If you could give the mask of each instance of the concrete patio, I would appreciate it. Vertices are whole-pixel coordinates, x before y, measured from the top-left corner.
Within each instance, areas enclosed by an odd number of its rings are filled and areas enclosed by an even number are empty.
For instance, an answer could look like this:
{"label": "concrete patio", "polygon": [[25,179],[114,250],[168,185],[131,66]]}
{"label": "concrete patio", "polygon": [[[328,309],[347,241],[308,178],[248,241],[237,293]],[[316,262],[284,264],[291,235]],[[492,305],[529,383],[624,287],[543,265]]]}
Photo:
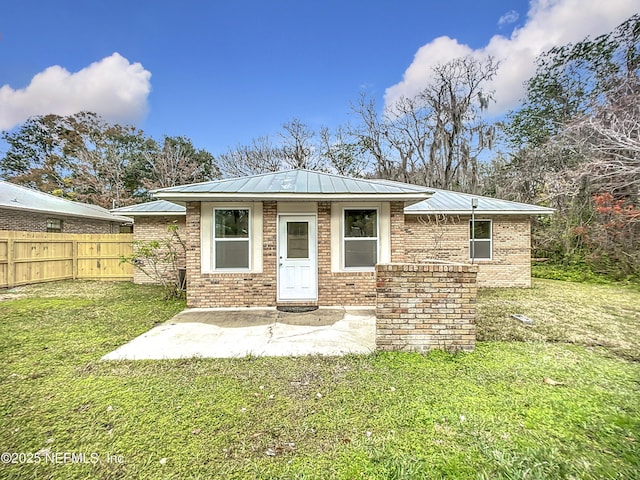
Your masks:
{"label": "concrete patio", "polygon": [[281,312],[274,308],[245,308],[187,309],[163,324],[159,325],[101,358],[107,360],[173,359],[201,357],[206,358],[235,358],[249,356],[291,356],[320,355],[333,356],[354,353],[369,353],[375,351],[376,320],[374,307],[331,307],[303,313]]}

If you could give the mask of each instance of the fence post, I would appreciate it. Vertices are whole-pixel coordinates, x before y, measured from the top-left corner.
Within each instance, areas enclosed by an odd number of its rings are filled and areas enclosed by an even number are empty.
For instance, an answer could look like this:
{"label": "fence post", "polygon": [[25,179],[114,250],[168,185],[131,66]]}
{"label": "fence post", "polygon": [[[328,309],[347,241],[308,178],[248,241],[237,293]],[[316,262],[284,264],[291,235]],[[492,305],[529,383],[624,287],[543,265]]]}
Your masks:
{"label": "fence post", "polygon": [[78,241],[74,239],[73,241],[72,239],[72,279],[76,281],[78,274]]}
{"label": "fence post", "polygon": [[14,250],[14,238],[8,238],[7,241],[7,288],[11,288],[14,286],[15,278],[15,273]]}

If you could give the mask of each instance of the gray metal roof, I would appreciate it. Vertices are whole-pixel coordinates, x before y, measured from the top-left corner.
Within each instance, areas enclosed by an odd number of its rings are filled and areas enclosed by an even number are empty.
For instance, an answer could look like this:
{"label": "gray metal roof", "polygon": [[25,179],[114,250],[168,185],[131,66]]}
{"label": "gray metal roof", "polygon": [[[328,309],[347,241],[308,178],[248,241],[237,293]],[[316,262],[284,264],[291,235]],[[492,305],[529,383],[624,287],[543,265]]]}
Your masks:
{"label": "gray metal roof", "polygon": [[137,216],[144,216],[185,215],[186,211],[185,206],[164,200],[157,200],[150,202],[127,206],[114,209],[110,211],[115,214],[121,214],[134,217]]}
{"label": "gray metal roof", "polygon": [[367,199],[417,201],[429,198],[431,190],[424,187],[399,182],[357,179],[315,171],[297,169],[272,173],[192,184],[161,189],[151,193],[156,197],[176,201],[218,199],[231,200],[246,199],[263,200],[268,199],[293,200],[317,200],[326,199],[350,201]]}
{"label": "gray metal roof", "polygon": [[122,216],[112,215],[108,210],[96,205],[92,205],[71,201],[42,192],[8,182],[0,181],[0,208],[57,215],[79,217],[122,223],[132,223],[132,219]]}
{"label": "gray metal roof", "polygon": [[470,215],[472,210],[471,205],[471,199],[475,197],[478,201],[478,205],[475,211],[476,215],[480,214],[523,215],[546,215],[554,213],[554,209],[550,208],[481,196],[462,193],[438,189],[430,189],[435,192],[432,197],[427,200],[419,202],[405,208],[405,214],[454,214]]}
{"label": "gray metal roof", "polygon": [[[477,198],[478,206],[475,210],[475,214],[528,215],[552,214],[555,209],[481,196],[425,187],[386,180],[375,180],[357,179],[308,170],[290,170],[280,172],[172,187],[153,192],[155,196],[175,201],[198,200],[278,199],[283,200],[310,199],[325,199],[360,200],[365,199],[419,201],[404,208],[405,214],[471,214],[471,198]],[[185,208],[170,202],[158,205],[157,214],[180,214]],[[138,209],[151,204],[136,205],[136,213],[129,210],[117,209],[119,213],[135,214],[142,215]]]}

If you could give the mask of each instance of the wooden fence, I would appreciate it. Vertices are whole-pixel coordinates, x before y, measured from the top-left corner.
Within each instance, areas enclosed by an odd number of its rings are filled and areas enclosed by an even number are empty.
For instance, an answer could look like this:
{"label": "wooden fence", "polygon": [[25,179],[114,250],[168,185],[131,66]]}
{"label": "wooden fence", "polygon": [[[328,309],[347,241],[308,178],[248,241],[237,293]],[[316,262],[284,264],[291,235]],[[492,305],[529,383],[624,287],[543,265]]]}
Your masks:
{"label": "wooden fence", "polygon": [[133,265],[120,263],[120,258],[132,253],[133,234],[75,234],[5,231],[0,231],[0,288],[10,288],[18,285],[68,279],[119,280],[133,280]]}

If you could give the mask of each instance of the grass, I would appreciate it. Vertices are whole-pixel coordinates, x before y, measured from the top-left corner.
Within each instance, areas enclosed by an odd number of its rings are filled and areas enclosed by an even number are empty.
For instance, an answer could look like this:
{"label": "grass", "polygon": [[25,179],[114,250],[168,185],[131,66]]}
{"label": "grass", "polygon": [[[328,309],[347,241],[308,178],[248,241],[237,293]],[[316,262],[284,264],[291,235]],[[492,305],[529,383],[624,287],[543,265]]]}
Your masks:
{"label": "grass", "polygon": [[[323,478],[597,479],[633,479],[640,470],[640,343],[638,339],[639,293],[633,289],[538,280],[532,290],[482,290],[479,299],[478,331],[481,341],[473,354],[452,354],[436,351],[429,354],[389,353],[344,357],[248,358],[233,360],[199,359],[183,361],[99,362],[99,357],[183,308],[180,302],[161,302],[162,292],[154,287],[85,282],[66,282],[29,287],[9,296],[0,306],[3,334],[0,338],[0,448],[5,452],[41,453],[39,463],[0,465],[0,478],[144,478]],[[514,312],[534,317],[537,325],[526,327],[507,317]],[[64,462],[63,452],[87,454],[86,463]],[[543,382],[552,378],[558,385]]]}
{"label": "grass", "polygon": [[[569,343],[591,347],[604,347],[610,352],[635,361],[640,361],[640,292],[632,286],[625,286],[567,282],[548,280],[535,280],[532,289],[480,289],[478,303],[478,341],[507,341],[556,342]],[[522,314],[534,320],[534,326],[525,326],[511,318],[511,314]]]}

